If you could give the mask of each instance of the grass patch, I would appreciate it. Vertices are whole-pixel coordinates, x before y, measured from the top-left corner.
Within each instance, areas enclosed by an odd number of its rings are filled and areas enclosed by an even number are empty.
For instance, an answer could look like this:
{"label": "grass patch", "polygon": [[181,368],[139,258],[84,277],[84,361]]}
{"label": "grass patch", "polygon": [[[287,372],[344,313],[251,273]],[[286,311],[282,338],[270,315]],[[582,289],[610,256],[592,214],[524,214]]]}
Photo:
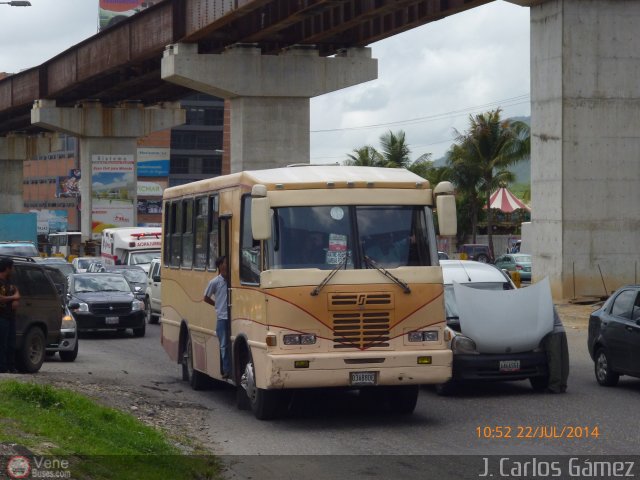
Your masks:
{"label": "grass patch", "polygon": [[219,465],[214,457],[183,456],[163,432],[145,425],[132,416],[114,409],[99,405],[85,397],[70,391],[49,386],[11,380],[0,382],[0,442],[20,444],[38,455],[51,455],[69,460],[73,478],[87,478],[92,480],[117,478],[122,479],[219,479]]}

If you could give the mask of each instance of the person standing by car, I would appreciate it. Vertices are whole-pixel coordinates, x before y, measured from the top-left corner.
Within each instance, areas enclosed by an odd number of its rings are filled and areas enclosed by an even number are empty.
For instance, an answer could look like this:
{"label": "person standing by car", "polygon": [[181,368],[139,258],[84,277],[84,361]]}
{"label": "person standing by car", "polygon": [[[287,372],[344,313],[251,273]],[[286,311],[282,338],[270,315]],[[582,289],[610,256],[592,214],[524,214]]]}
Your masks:
{"label": "person standing by car", "polygon": [[205,302],[215,307],[217,316],[216,333],[219,339],[222,362],[223,378],[229,378],[231,373],[230,324],[228,314],[228,264],[226,256],[222,256],[215,260],[215,265],[218,271],[218,275],[211,280],[207,286],[204,293],[204,302]]}
{"label": "person standing by car", "polygon": [[560,318],[555,307],[553,308],[554,318],[554,327],[552,332],[543,339],[544,348],[547,356],[549,375],[549,380],[547,390],[551,393],[562,393],[566,392],[569,373],[569,356],[567,339],[565,330]]}
{"label": "person standing by car", "polygon": [[13,269],[13,261],[8,258],[0,258],[0,373],[8,372],[13,373],[17,372],[14,365],[15,359],[15,344],[16,338],[15,311],[19,305],[20,295],[18,289],[10,280]]}

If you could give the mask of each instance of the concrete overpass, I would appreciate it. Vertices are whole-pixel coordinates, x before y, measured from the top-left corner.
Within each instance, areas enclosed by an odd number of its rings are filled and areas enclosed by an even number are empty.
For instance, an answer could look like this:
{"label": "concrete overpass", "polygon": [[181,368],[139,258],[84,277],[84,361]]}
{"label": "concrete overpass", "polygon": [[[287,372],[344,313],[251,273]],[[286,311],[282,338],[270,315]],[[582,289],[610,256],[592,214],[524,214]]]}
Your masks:
{"label": "concrete overpass", "polygon": [[[167,0],[115,26],[94,36],[37,67],[0,81],[0,136],[0,160],[6,164],[0,190],[4,206],[19,197],[19,162],[46,142],[32,134],[48,129],[72,132],[87,141],[80,158],[88,166],[92,152],[119,153],[131,147],[114,139],[141,133],[120,127],[137,116],[147,129],[179,122],[181,114],[168,104],[148,114],[149,106],[178,99],[189,87],[232,100],[231,161],[234,169],[257,168],[289,163],[290,159],[308,161],[308,125],[309,97],[377,78],[377,64],[365,47],[372,42],[486,3],[490,0],[309,0],[305,1],[267,0],[216,2],[209,0]],[[640,86],[636,80],[640,65],[640,36],[636,34],[640,0],[510,0],[531,10],[532,185],[534,278],[549,275],[555,298],[604,294],[622,284],[637,282],[640,274],[640,217],[639,160]],[[269,155],[258,148],[266,138],[287,139]],[[11,132],[26,132],[27,139]],[[228,11],[214,6],[232,5]]]}

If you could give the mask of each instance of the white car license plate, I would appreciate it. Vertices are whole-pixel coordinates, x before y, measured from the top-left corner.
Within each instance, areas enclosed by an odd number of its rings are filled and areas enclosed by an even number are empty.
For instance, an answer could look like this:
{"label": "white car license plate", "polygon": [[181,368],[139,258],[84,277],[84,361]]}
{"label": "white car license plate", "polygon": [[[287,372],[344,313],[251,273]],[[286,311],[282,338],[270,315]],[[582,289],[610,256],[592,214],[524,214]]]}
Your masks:
{"label": "white car license plate", "polygon": [[119,322],[119,317],[115,316],[116,317],[106,317],[105,319],[105,323],[108,324],[118,324]]}
{"label": "white car license plate", "polygon": [[377,372],[350,372],[350,384],[356,386],[360,386],[377,385]]}
{"label": "white car license plate", "polygon": [[499,362],[499,368],[500,372],[510,372],[519,371],[520,369],[520,360],[504,360]]}

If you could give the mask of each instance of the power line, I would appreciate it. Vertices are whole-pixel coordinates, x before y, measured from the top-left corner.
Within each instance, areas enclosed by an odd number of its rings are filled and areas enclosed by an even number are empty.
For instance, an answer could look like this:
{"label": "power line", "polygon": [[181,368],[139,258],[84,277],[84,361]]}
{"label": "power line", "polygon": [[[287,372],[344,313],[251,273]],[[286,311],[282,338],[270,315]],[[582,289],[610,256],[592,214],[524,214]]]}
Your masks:
{"label": "power line", "polygon": [[492,102],[481,105],[466,108],[459,110],[455,110],[428,116],[385,123],[343,128],[315,130],[311,130],[310,133],[324,133],[344,131],[353,131],[400,125],[407,125],[423,123],[439,120],[453,116],[457,116],[479,110],[498,105],[505,107],[515,106],[529,102],[530,94],[524,94],[518,96]]}

